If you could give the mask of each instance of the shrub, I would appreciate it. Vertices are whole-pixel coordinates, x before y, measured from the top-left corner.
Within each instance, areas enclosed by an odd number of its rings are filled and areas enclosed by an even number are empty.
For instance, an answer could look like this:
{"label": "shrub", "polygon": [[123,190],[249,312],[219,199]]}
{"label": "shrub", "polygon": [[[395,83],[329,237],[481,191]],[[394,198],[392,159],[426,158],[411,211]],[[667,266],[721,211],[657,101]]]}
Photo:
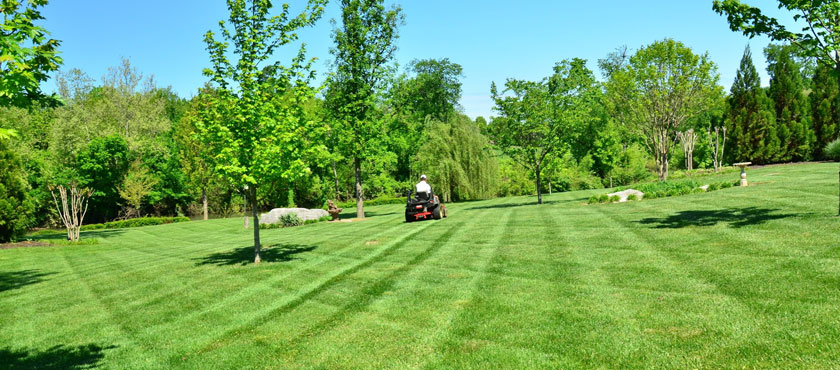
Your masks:
{"label": "shrub", "polygon": [[638,196],[635,194],[631,194],[627,196],[627,201],[634,201],[638,200]]}
{"label": "shrub", "polygon": [[333,218],[330,216],[324,216],[316,220],[312,220],[312,219],[304,221],[304,225],[317,223],[320,222],[329,221]]}
{"label": "shrub", "polygon": [[600,203],[605,203],[609,201],[609,196],[606,194],[601,194],[598,199]]}
{"label": "shrub", "polygon": [[720,188],[722,189],[729,188],[733,187],[735,183],[731,182],[724,182],[720,183]]}
{"label": "shrub", "polygon": [[178,217],[146,217],[123,220],[114,221],[98,224],[83,225],[81,228],[82,231],[91,230],[111,229],[126,228],[146,226],[165,224],[190,221],[189,217],[180,216]]}
{"label": "shrub", "polygon": [[28,186],[25,176],[16,153],[8,147],[0,137],[0,242],[6,242],[16,239],[24,234],[27,228],[31,223],[34,206],[28,198],[27,190]]}
{"label": "shrub", "polygon": [[719,190],[720,188],[720,183],[710,183],[707,189],[707,191],[712,191]]}
{"label": "shrub", "polygon": [[289,227],[300,226],[304,224],[304,221],[300,218],[294,213],[290,213],[280,217],[278,224],[282,225],[282,227]]}
{"label": "shrub", "polygon": [[614,196],[609,196],[609,202],[618,202],[620,201],[620,197],[617,195],[612,195]]}
{"label": "shrub", "polygon": [[600,203],[599,201],[599,197],[596,195],[594,195],[590,197],[587,202],[589,204],[593,204]]}

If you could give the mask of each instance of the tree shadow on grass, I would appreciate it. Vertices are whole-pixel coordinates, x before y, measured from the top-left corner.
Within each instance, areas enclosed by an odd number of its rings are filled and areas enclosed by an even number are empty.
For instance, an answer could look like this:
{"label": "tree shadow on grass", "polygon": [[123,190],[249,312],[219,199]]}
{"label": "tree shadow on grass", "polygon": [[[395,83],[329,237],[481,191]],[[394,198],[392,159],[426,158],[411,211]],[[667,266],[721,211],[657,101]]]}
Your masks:
{"label": "tree shadow on grass", "polygon": [[722,223],[726,223],[735,228],[761,224],[773,220],[798,216],[794,214],[787,214],[773,213],[779,211],[776,209],[771,209],[752,207],[745,208],[734,208],[714,210],[700,210],[682,211],[666,217],[660,218],[647,218],[637,221],[642,224],[652,225],[653,228],[681,228],[689,226],[712,226]]}
{"label": "tree shadow on grass", "polygon": [[92,344],[75,347],[68,347],[61,345],[53,347],[45,351],[34,351],[5,348],[0,348],[0,370],[7,369],[91,369],[99,366],[99,362],[104,358],[104,351],[109,349],[116,348],[116,346],[108,346],[104,347]]}
{"label": "tree shadow on grass", "polygon": [[[383,216],[394,215],[398,213],[396,212],[377,212],[365,211],[365,216],[366,218]],[[352,219],[356,218],[356,212],[350,213],[342,212],[344,213],[339,214],[339,219]]]}
{"label": "tree shadow on grass", "polygon": [[[126,232],[126,229],[108,229],[106,230],[90,230],[80,232],[80,240],[96,238],[106,239],[120,236]],[[67,241],[67,234],[63,231],[56,231],[58,232],[38,235],[34,235],[26,237],[33,240],[46,241],[52,240]]]}
{"label": "tree shadow on grass", "polygon": [[56,273],[51,272],[47,273],[39,270],[29,269],[31,270],[26,270],[6,272],[0,272],[0,292],[16,289],[29,285],[38,283],[44,280],[48,276]]}
{"label": "tree shadow on grass", "polygon": [[[255,255],[253,246],[248,246],[228,251],[215,253],[197,259],[197,265],[214,265],[219,266],[242,265],[247,265],[253,263]],[[314,250],[317,246],[310,246],[294,244],[276,244],[261,248],[261,262],[286,262],[299,259],[296,255]]]}

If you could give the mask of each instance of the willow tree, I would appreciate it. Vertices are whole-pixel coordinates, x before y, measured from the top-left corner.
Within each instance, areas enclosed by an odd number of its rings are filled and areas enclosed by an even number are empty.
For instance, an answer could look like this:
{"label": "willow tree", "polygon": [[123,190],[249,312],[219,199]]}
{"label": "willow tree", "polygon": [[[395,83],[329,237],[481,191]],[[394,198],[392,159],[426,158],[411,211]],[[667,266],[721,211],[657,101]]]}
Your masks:
{"label": "willow tree", "polygon": [[388,66],[394,55],[398,36],[398,26],[402,20],[401,8],[395,6],[389,10],[384,6],[382,0],[341,0],[341,23],[339,27],[334,20],[333,38],[336,45],[330,50],[334,57],[334,73],[330,79],[326,96],[327,106],[334,118],[336,138],[340,141],[339,145],[346,158],[352,158],[355,177],[355,186],[357,209],[357,217],[364,218],[362,179],[362,161],[378,151],[383,131],[383,119],[377,111],[377,93],[389,71]]}
{"label": "willow tree", "polygon": [[597,119],[593,113],[600,92],[592,72],[585,67],[586,60],[577,59],[565,60],[555,65],[553,76],[536,82],[508,79],[505,84],[505,90],[499,92],[495,84],[491,84],[491,93],[495,103],[495,110],[501,115],[491,121],[487,129],[488,135],[493,143],[512,159],[534,173],[538,204],[542,203],[541,175],[545,165],[569,147],[570,143],[579,129],[593,119]]}
{"label": "willow tree", "polygon": [[628,129],[643,138],[646,145],[656,161],[659,181],[667,180],[670,153],[676,133],[682,126],[710,108],[714,99],[719,99],[722,95],[722,89],[717,86],[718,77],[716,67],[707,54],[697,55],[682,43],[667,38],[644,47],[629,58],[628,62],[611,73],[607,85],[608,97],[612,100]]}
{"label": "willow tree", "polygon": [[301,158],[307,147],[301,138],[306,126],[303,102],[315,94],[309,83],[314,74],[311,68],[312,61],[305,58],[305,44],[301,46],[288,67],[278,61],[270,62],[276,50],[297,40],[299,29],[313,25],[322,15],[326,0],[309,0],[304,10],[291,18],[288,4],[284,4],[279,15],[269,16],[273,4],[267,0],[227,0],[230,28],[223,21],[219,22],[222,40],[210,30],[204,36],[213,66],[203,72],[211,78],[217,93],[213,103],[207,106],[196,125],[204,142],[209,146],[214,157],[215,170],[230,184],[241,189],[247,187],[254,224],[255,264],[261,261],[257,195],[261,184],[279,178],[293,179],[307,173],[308,169]]}

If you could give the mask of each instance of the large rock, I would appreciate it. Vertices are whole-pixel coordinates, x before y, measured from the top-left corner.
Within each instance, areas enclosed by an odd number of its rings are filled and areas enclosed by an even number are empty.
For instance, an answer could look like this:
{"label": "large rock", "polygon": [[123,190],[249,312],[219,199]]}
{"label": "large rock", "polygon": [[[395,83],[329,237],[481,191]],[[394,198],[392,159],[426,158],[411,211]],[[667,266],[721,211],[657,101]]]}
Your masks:
{"label": "large rock", "polygon": [[278,222],[281,217],[293,212],[302,220],[316,220],[329,215],[327,211],[322,209],[289,208],[276,208],[260,216],[260,224],[273,224]]}
{"label": "large rock", "polygon": [[623,191],[611,193],[608,194],[609,197],[618,196],[620,197],[619,202],[626,202],[629,195],[636,195],[636,199],[639,200],[643,199],[644,193],[640,191],[633,189],[628,189]]}

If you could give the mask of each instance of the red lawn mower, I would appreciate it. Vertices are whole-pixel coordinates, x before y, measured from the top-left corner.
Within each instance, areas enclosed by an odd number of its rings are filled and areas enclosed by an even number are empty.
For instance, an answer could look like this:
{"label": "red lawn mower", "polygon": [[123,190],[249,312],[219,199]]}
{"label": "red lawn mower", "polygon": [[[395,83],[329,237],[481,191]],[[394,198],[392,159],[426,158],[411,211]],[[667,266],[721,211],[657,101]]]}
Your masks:
{"label": "red lawn mower", "polygon": [[432,193],[420,192],[415,194],[414,198],[408,197],[405,212],[406,222],[411,222],[432,219],[438,220],[447,217],[447,211],[445,205],[442,204],[437,196]]}

